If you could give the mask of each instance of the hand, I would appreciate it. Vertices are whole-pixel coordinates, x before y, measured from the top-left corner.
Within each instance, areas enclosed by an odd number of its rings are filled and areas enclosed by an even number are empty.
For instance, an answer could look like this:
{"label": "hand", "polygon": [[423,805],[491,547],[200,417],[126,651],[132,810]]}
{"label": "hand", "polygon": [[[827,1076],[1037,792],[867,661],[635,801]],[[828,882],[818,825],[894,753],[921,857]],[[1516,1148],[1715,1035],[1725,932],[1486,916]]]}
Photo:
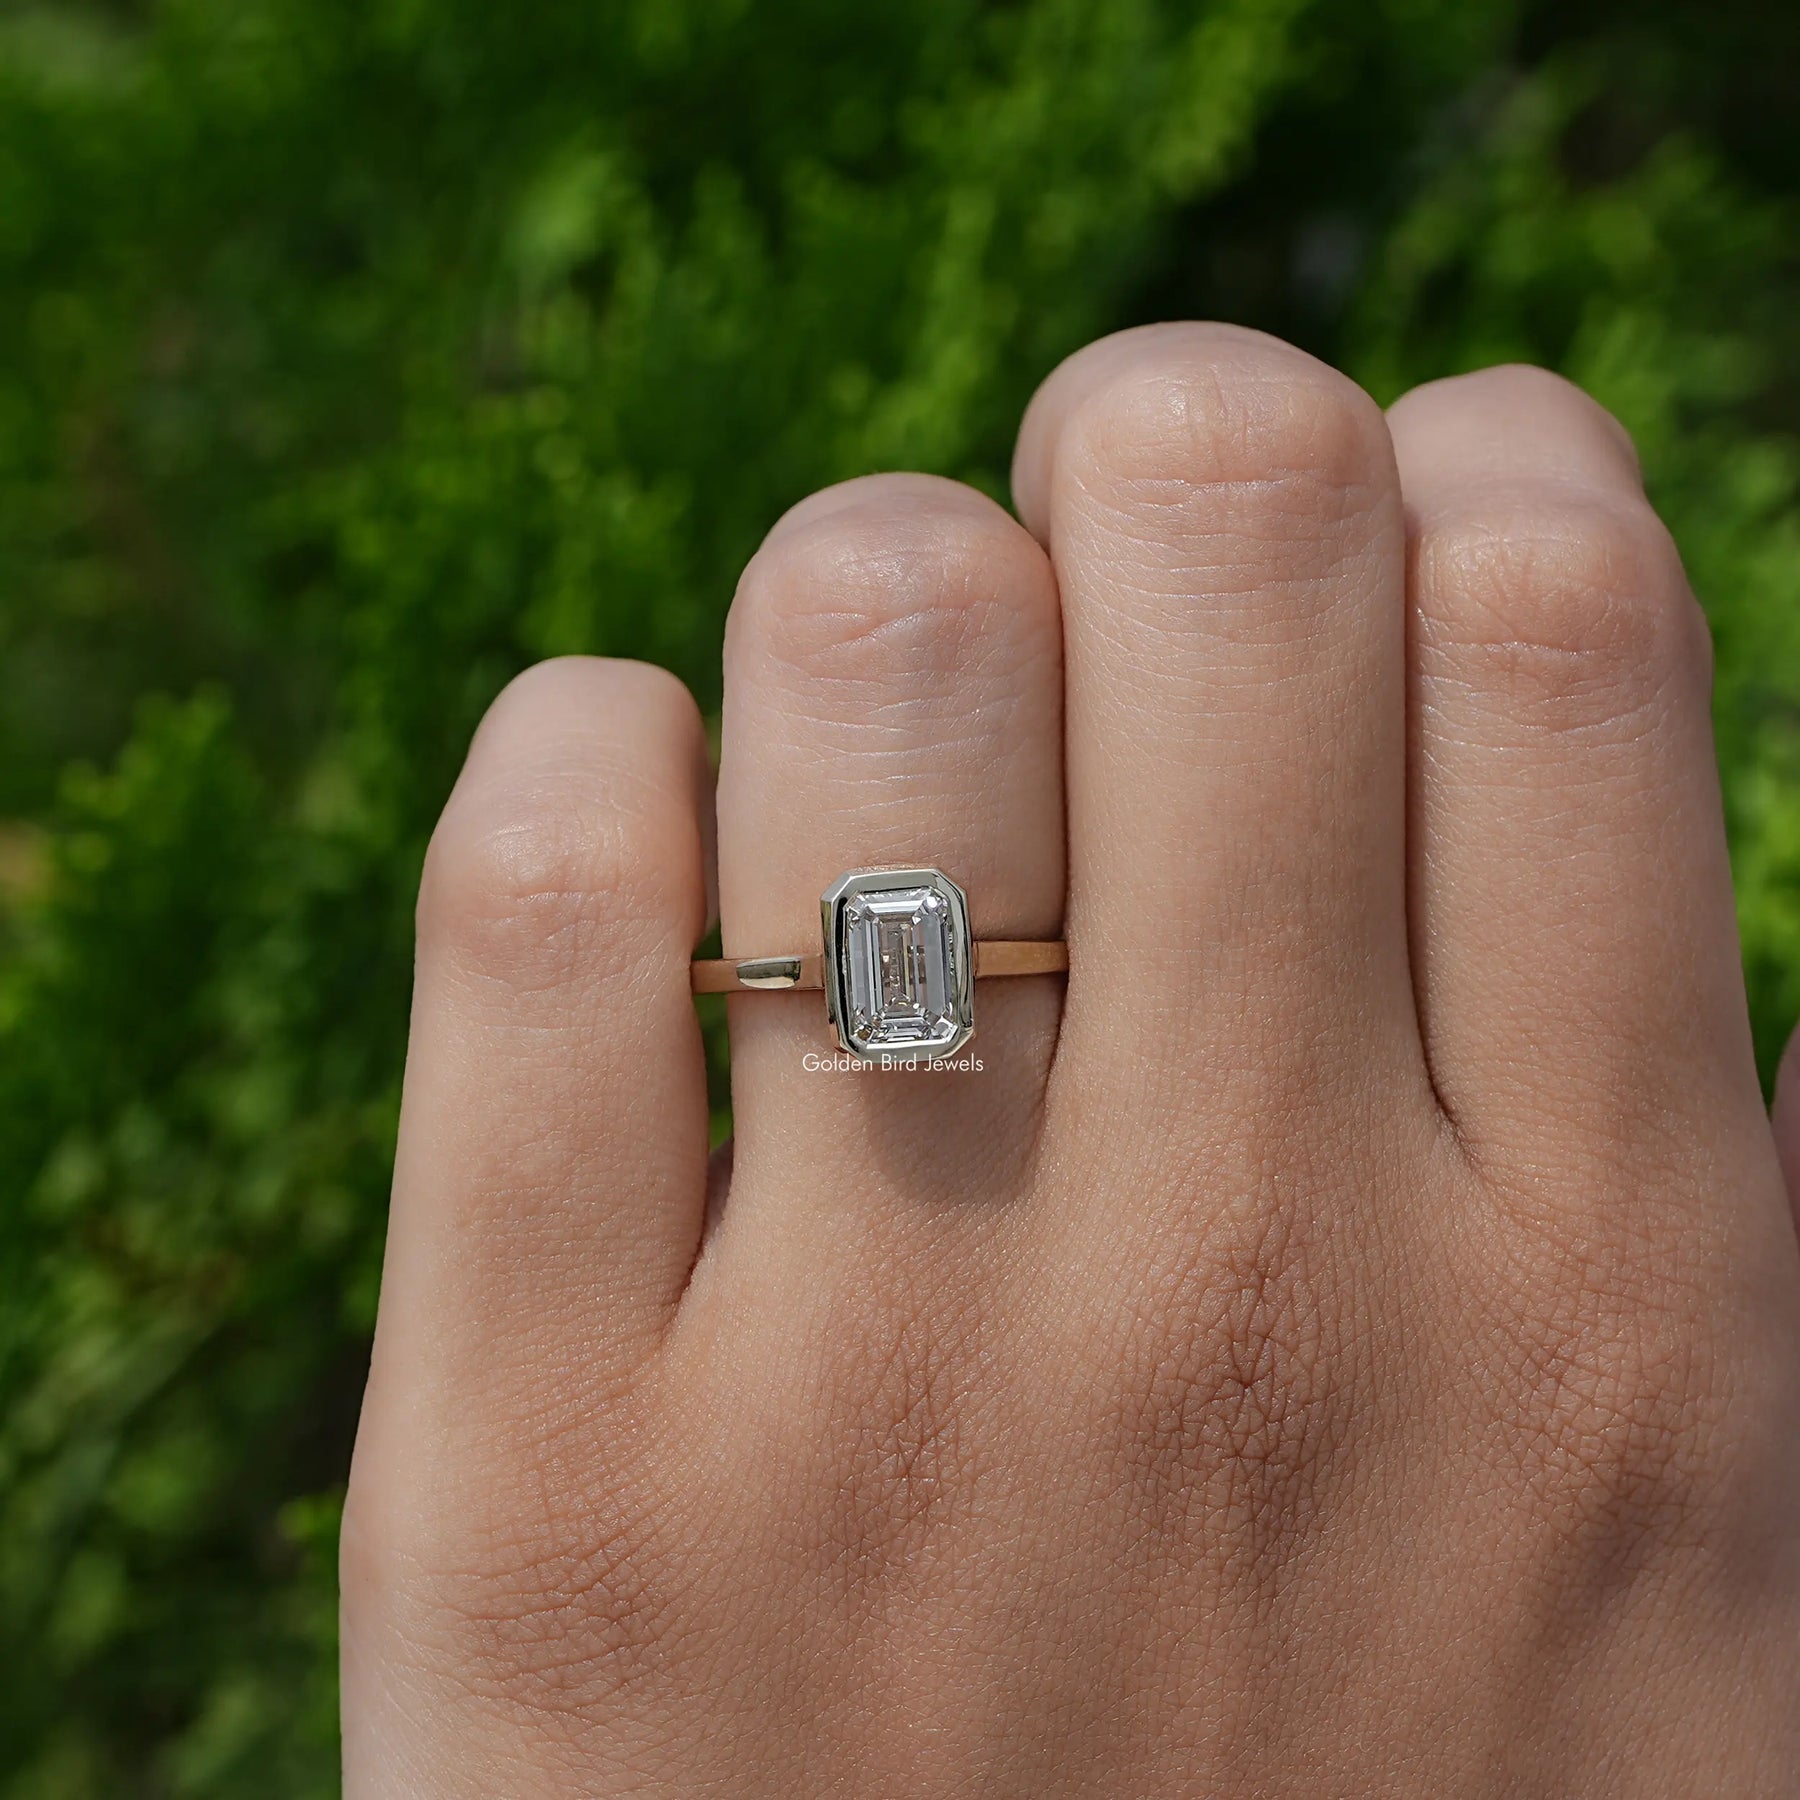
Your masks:
{"label": "hand", "polygon": [[972,490],[918,475],[862,479],[814,496],[781,520],[744,575],[728,630],[716,869],[728,955],[816,947],[819,892],[846,868],[933,863],[964,884],[981,937],[1068,937],[1070,973],[980,986],[974,1072],[808,1073],[828,1037],[818,994],[755,994],[731,1002],[736,1146],[726,1196],[708,1208],[707,1106],[687,962],[706,925],[713,806],[699,717],[674,680],[645,666],[572,659],[530,671],[495,703],[433,843],[421,900],[417,998],[380,1330],[345,1525],[346,1790],[353,1797],[680,1795],[1521,1796],[1780,1796],[1800,1789],[1800,1251],[1750,1052],[1709,726],[1703,621],[1615,422],[1558,379],[1516,368],[1430,385],[1384,416],[1350,381],[1258,334],[1186,324],[1130,332],[1080,352],[1032,402],[1014,468],[1022,525]]}

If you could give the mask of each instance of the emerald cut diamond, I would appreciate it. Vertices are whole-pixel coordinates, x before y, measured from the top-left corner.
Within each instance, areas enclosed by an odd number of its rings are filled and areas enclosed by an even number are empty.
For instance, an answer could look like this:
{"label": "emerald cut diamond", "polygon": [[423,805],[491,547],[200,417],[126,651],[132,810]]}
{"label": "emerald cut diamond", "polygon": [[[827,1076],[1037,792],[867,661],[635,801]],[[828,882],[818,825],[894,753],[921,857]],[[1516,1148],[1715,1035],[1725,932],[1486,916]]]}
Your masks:
{"label": "emerald cut diamond", "polygon": [[965,898],[961,889],[938,870],[873,870],[843,877],[822,897],[827,1007],[842,1048],[865,1059],[886,1062],[914,1062],[950,1056],[972,1035],[972,950]]}

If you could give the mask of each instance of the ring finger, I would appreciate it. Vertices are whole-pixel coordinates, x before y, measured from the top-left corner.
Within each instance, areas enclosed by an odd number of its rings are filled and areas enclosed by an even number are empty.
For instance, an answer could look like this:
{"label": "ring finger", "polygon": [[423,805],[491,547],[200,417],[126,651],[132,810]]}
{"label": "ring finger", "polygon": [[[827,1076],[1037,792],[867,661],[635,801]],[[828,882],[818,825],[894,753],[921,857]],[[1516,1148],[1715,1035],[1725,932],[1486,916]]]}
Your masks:
{"label": "ring finger", "polygon": [[[821,892],[844,871],[877,866],[937,866],[966,890],[975,937],[1058,938],[1064,893],[1060,625],[1054,584],[1044,552],[1006,512],[973,490],[938,478],[900,474],[853,481],[815,495],[781,520],[745,573],[728,621],[719,810],[722,933],[727,957],[815,950]],[[907,1207],[926,1197],[1010,1188],[1030,1152],[1056,1027],[1061,985],[1052,977],[981,982],[967,1071],[819,1069],[817,1053],[833,1048],[819,994],[754,993],[731,1001],[736,1144],[728,1222],[778,1192],[789,1218],[760,1220],[760,1230],[812,1232],[794,1207]]]}

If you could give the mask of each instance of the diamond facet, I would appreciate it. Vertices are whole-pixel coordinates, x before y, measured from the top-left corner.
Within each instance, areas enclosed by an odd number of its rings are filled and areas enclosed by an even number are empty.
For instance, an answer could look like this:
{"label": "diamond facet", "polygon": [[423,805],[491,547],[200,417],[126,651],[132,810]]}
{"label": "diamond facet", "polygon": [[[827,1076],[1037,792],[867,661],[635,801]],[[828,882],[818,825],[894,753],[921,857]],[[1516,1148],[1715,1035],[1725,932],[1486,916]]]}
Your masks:
{"label": "diamond facet", "polygon": [[872,871],[844,877],[824,897],[828,1008],[843,1048],[871,1060],[914,1061],[947,1056],[962,1046],[972,1032],[972,959],[965,900],[960,889],[937,870]]}

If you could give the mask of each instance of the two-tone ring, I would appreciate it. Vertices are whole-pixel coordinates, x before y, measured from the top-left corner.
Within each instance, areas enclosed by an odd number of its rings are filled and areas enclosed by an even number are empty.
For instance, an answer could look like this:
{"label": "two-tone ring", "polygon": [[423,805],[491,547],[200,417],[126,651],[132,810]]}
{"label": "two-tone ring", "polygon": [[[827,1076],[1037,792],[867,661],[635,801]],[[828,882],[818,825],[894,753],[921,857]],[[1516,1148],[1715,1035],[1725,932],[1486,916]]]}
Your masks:
{"label": "two-tone ring", "polygon": [[1066,945],[1059,941],[975,941],[971,933],[967,900],[962,888],[936,868],[860,870],[840,877],[821,897],[821,952],[693,961],[691,980],[695,993],[822,990],[828,1019],[843,1051],[886,1067],[954,1057],[974,1032],[974,983],[979,978],[1061,973],[1068,968]]}

